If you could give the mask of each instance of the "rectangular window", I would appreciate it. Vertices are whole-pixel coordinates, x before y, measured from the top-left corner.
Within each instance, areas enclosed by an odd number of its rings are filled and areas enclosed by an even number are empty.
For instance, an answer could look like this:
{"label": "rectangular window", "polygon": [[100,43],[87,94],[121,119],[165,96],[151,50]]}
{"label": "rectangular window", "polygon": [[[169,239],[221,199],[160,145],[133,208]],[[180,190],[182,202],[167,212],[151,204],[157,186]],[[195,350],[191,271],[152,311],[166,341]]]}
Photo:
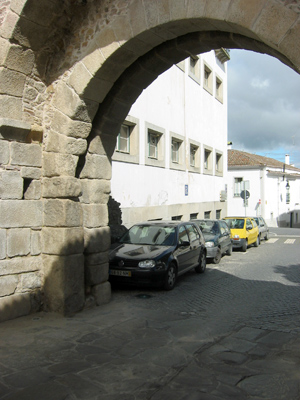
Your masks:
{"label": "rectangular window", "polygon": [[216,97],[219,101],[223,103],[223,84],[221,80],[217,76],[216,79]]}
{"label": "rectangular window", "polygon": [[213,76],[212,71],[205,63],[204,65],[204,78],[203,87],[211,94],[213,94]]}
{"label": "rectangular window", "polygon": [[204,167],[205,169],[209,169],[209,160],[211,153],[209,150],[205,150],[204,153]]}
{"label": "rectangular window", "polygon": [[177,141],[172,139],[171,151],[172,155],[172,162],[177,163],[179,163],[179,153],[180,145],[181,143]]}
{"label": "rectangular window", "polygon": [[192,145],[190,145],[190,166],[195,167],[196,165],[196,155],[198,148],[196,146]]}
{"label": "rectangular window", "polygon": [[190,220],[193,220],[198,218],[198,213],[194,213],[190,214]]}
{"label": "rectangular window", "polygon": [[181,221],[182,217],[182,215],[177,215],[179,216],[174,216],[170,219],[177,221]]}
{"label": "rectangular window", "polygon": [[158,145],[159,137],[157,134],[149,132],[148,135],[148,154],[149,158],[158,159]]}
{"label": "rectangular window", "polygon": [[210,219],[211,213],[211,211],[205,211],[204,214],[204,219]]}
{"label": "rectangular window", "polygon": [[221,210],[216,210],[216,219],[221,219]]}
{"label": "rectangular window", "polygon": [[118,135],[117,142],[117,146],[116,151],[125,153],[129,154],[130,152],[130,127],[127,125],[122,124],[120,129],[120,133]]}
{"label": "rectangular window", "polygon": [[243,178],[234,178],[234,197],[239,197],[241,192],[241,184],[243,180]]}
{"label": "rectangular window", "polygon": [[218,172],[222,172],[223,168],[222,167],[222,154],[216,153],[216,171]]}
{"label": "rectangular window", "polygon": [[200,66],[199,57],[196,55],[192,55],[189,59],[189,75],[193,80],[199,84],[200,84]]}

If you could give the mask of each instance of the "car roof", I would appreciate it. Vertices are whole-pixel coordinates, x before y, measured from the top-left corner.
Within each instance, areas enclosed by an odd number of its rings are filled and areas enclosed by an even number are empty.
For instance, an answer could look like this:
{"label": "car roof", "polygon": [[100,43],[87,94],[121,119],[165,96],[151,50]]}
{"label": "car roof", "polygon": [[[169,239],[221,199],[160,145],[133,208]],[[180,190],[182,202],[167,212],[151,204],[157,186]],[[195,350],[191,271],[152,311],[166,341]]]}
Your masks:
{"label": "car roof", "polygon": [[179,225],[193,222],[194,221],[189,221],[165,220],[157,220],[155,221],[146,221],[134,224],[133,226],[144,225],[148,225],[167,226],[175,226],[173,227],[179,226]]}

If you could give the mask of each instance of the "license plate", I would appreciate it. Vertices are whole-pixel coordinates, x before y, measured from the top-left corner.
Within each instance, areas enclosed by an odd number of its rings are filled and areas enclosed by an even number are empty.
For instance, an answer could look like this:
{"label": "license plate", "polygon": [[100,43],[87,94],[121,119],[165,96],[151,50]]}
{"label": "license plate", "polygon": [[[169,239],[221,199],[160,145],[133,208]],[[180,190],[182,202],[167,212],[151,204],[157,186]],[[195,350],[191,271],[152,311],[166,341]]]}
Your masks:
{"label": "license plate", "polygon": [[131,277],[131,271],[115,270],[110,270],[109,273],[111,275],[120,276]]}

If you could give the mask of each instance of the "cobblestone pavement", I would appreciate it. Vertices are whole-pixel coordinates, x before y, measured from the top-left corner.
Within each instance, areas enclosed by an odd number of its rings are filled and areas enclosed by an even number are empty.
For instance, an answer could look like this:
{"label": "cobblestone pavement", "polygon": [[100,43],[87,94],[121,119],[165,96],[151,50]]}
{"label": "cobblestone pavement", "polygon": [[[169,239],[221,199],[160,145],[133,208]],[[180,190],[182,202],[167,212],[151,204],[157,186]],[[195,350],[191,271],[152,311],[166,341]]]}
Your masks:
{"label": "cobblestone pavement", "polygon": [[246,254],[235,251],[231,257],[224,257],[218,266],[209,264],[206,273],[202,275],[191,272],[181,278],[173,291],[129,289],[114,290],[112,300],[108,305],[85,311],[68,318],[52,314],[40,313],[0,324],[0,399],[7,400],[145,400],[196,400],[241,399],[300,400],[300,364],[300,265],[296,263],[287,265],[278,262],[276,266],[268,265],[267,258],[263,261],[264,268],[258,261],[275,250],[275,244],[264,243],[257,249],[249,249]]}

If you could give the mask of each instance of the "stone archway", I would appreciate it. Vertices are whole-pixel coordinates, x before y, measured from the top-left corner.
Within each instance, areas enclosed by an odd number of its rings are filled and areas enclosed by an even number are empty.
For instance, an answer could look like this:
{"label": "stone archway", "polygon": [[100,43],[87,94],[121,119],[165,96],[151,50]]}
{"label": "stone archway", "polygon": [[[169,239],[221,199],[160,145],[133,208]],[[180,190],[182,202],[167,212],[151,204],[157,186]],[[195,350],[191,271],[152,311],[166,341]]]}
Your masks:
{"label": "stone archway", "polygon": [[[35,311],[44,303],[44,309],[66,313],[79,311],[86,305],[100,304],[110,300],[110,286],[108,282],[108,250],[110,242],[107,207],[110,190],[111,158],[118,129],[135,99],[161,73],[190,54],[199,53],[220,47],[248,49],[269,54],[276,57],[296,71],[300,72],[300,25],[299,21],[300,7],[299,3],[274,0],[249,2],[245,0],[221,1],[176,0],[172,1],[113,0],[88,2],[68,0],[62,7],[59,1],[37,3],[33,0],[18,2],[8,1],[1,11],[1,61],[0,136],[2,175],[1,215],[5,215],[0,226],[0,234],[6,245],[0,250],[3,286],[12,288],[1,292],[0,305],[5,319]],[[25,243],[14,247],[13,242],[26,235]],[[13,179],[19,190],[9,184]]]}

